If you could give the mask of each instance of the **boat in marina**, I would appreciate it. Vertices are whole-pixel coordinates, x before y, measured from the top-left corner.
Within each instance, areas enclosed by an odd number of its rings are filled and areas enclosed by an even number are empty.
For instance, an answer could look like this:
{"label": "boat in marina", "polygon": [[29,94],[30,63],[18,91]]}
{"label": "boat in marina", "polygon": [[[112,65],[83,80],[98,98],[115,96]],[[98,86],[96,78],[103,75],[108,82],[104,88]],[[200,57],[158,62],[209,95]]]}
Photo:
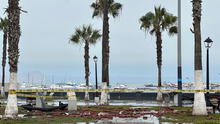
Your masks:
{"label": "boat in marina", "polygon": [[125,84],[123,84],[117,83],[115,87],[112,88],[115,89],[128,89],[127,85]]}

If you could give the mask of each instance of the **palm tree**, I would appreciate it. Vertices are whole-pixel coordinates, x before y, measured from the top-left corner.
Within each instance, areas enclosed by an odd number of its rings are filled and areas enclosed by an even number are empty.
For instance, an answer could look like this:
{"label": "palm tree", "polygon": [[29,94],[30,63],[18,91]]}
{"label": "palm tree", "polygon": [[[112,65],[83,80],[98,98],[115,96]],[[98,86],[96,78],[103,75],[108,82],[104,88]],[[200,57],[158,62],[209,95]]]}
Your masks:
{"label": "palm tree", "polygon": [[93,8],[93,13],[92,17],[103,17],[103,29],[102,46],[102,82],[107,82],[108,87],[109,85],[109,51],[110,53],[109,44],[109,21],[108,23],[109,18],[108,15],[111,14],[115,19],[118,15],[119,17],[119,13],[122,8],[122,5],[119,3],[115,3],[114,0],[95,0],[97,1],[91,4],[91,8]]}
{"label": "palm tree", "polygon": [[2,19],[1,17],[0,26],[0,30],[4,31],[3,32],[3,48],[2,63],[2,83],[1,96],[4,97],[5,97],[5,88],[4,90],[5,82],[5,68],[6,62],[7,50],[7,46],[8,30],[8,24],[9,22],[7,18]]}
{"label": "palm tree", "polygon": [[[10,91],[18,89],[17,88],[17,74],[18,66],[19,52],[19,48],[18,46],[21,33],[20,28],[20,13],[19,0],[8,0],[8,4],[9,6],[7,10],[8,14],[9,24],[8,29],[8,54],[10,69],[10,80],[9,89]],[[5,112],[6,117],[10,117],[12,118],[16,116],[18,112],[17,99],[16,93],[12,92],[9,92],[8,99],[6,107]]]}
{"label": "palm tree", "polygon": [[[148,31],[151,35],[155,35],[156,39],[157,58],[158,76],[158,87],[159,89],[162,85],[161,84],[161,76],[162,58],[162,35],[161,33],[166,30],[167,30],[170,35],[177,33],[177,27],[176,25],[177,17],[172,15],[173,14],[168,13],[165,8],[157,7],[155,7],[154,10],[156,12],[149,12],[140,18],[140,20],[141,24],[140,29],[144,29],[144,31]],[[158,93],[157,98],[157,100],[162,100],[162,94],[160,93]]]}
{"label": "palm tree", "polygon": [[[97,41],[101,36],[101,33],[100,35],[99,30],[95,30],[89,25],[90,26],[85,26],[85,25],[81,28],[83,29],[77,28],[76,27],[75,33],[71,36],[70,41],[75,44],[82,44],[83,42],[84,46],[84,57],[85,73],[85,77],[87,89],[89,86],[89,77],[90,73],[89,68],[89,57],[90,59],[89,52],[89,45],[91,44],[95,44]],[[89,98],[87,94],[85,96],[85,100],[89,100],[87,99]]]}
{"label": "palm tree", "polygon": [[[194,38],[195,43],[194,64],[194,71],[195,88],[198,89],[204,89],[204,85],[202,79],[203,81],[202,70],[202,58],[201,41],[201,25],[200,27],[201,21],[201,6],[202,1],[200,0],[194,0],[192,1],[193,11],[193,16]],[[195,100],[194,99],[193,111],[193,115],[207,115],[207,111],[206,106],[205,97],[203,92],[196,92],[194,96]]]}

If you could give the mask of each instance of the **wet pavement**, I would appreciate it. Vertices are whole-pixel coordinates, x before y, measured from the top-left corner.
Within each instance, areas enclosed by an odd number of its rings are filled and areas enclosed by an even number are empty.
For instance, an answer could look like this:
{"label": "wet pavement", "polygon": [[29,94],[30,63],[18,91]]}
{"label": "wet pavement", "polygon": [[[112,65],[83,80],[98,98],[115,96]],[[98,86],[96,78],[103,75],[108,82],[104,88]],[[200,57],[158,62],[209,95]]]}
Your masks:
{"label": "wet pavement", "polygon": [[[138,107],[124,108],[105,109],[105,111],[92,111],[92,109],[104,109],[94,105],[96,104],[92,101],[88,102],[90,106],[84,107],[79,108],[76,112],[69,113],[66,111],[59,111],[55,112],[50,115],[42,115],[42,113],[38,111],[37,111],[35,115],[28,116],[21,114],[20,113],[21,118],[30,117],[35,117],[39,116],[48,117],[69,116],[88,117],[96,118],[97,122],[87,122],[67,123],[62,123],[65,124],[175,124],[177,123],[165,122],[160,122],[160,118],[164,116],[160,116],[164,113],[160,113],[157,111],[153,111],[148,109],[149,107],[156,106],[163,106],[165,112],[174,112],[168,108],[166,107],[168,106],[172,106],[175,104],[173,103],[165,104],[154,102],[156,101],[130,101],[132,100],[126,101],[122,101],[116,100],[118,101],[110,101],[110,105],[127,105],[136,106]],[[67,103],[67,100],[59,99],[58,100],[54,100],[47,103],[50,105],[58,105],[60,100],[63,103]],[[77,104],[79,106],[84,106],[89,105],[82,101],[78,101]],[[26,101],[20,100],[17,102],[21,105],[22,104],[26,104]],[[183,124],[191,124],[189,123],[180,123]],[[188,105],[192,106],[189,104],[188,104]]]}

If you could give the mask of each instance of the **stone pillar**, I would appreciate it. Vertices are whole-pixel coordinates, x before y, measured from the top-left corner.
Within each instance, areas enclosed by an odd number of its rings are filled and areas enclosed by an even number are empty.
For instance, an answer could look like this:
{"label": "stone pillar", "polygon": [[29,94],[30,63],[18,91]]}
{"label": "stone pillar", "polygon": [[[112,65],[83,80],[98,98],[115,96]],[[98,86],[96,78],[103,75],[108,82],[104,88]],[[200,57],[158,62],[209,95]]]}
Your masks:
{"label": "stone pillar", "polygon": [[68,100],[68,111],[76,111],[77,109],[77,101],[75,92],[67,92]]}
{"label": "stone pillar", "polygon": [[[44,98],[42,97],[36,97],[36,107],[42,108],[46,107],[46,105],[44,101]],[[44,94],[42,93],[36,93],[37,96],[42,96]]]}
{"label": "stone pillar", "polygon": [[[89,99],[90,101],[89,96],[89,92],[87,91],[86,90],[85,93],[85,98],[84,99],[86,106],[89,106]],[[88,90],[89,88],[87,85],[86,88]]]}
{"label": "stone pillar", "polygon": [[[103,92],[102,90],[101,95],[100,105],[108,105],[109,104],[108,101],[108,92],[104,91]],[[107,82],[103,82],[101,86],[102,89],[107,89]]]}
{"label": "stone pillar", "polygon": [[36,97],[36,107],[42,108],[43,106],[42,102],[40,97]]}
{"label": "stone pillar", "polygon": [[156,102],[161,102],[162,104],[163,100],[163,94],[161,90],[160,92],[161,88],[162,87],[158,87],[159,92],[158,90],[157,95],[156,99],[158,101]]}
{"label": "stone pillar", "polygon": [[177,106],[178,104],[178,94],[175,94],[174,97],[174,105]]}
{"label": "stone pillar", "polygon": [[100,98],[98,97],[94,97],[94,101],[96,104],[97,106],[99,104],[100,100]]}

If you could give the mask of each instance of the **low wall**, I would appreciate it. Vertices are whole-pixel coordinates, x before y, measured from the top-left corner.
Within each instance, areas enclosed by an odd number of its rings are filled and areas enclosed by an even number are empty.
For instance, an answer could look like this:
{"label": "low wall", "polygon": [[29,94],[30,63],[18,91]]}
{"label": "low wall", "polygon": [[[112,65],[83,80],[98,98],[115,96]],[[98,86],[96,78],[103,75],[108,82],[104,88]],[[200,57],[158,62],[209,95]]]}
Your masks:
{"label": "low wall", "polygon": [[[154,101],[156,100],[157,92],[110,92],[109,95],[110,96],[110,100],[128,100],[145,101],[143,100],[150,101]],[[183,93],[183,99],[185,100],[190,99],[194,97],[194,94],[192,93]],[[163,97],[169,97],[171,101],[172,100],[173,100],[176,93],[172,92],[173,93],[163,93]],[[76,95],[78,99],[83,100],[85,95],[85,92],[76,92]],[[66,93],[64,92],[58,92],[54,93],[54,96],[66,96]],[[94,99],[96,92],[89,92],[89,94],[90,100],[94,100]],[[100,92],[97,94],[100,95]]]}

